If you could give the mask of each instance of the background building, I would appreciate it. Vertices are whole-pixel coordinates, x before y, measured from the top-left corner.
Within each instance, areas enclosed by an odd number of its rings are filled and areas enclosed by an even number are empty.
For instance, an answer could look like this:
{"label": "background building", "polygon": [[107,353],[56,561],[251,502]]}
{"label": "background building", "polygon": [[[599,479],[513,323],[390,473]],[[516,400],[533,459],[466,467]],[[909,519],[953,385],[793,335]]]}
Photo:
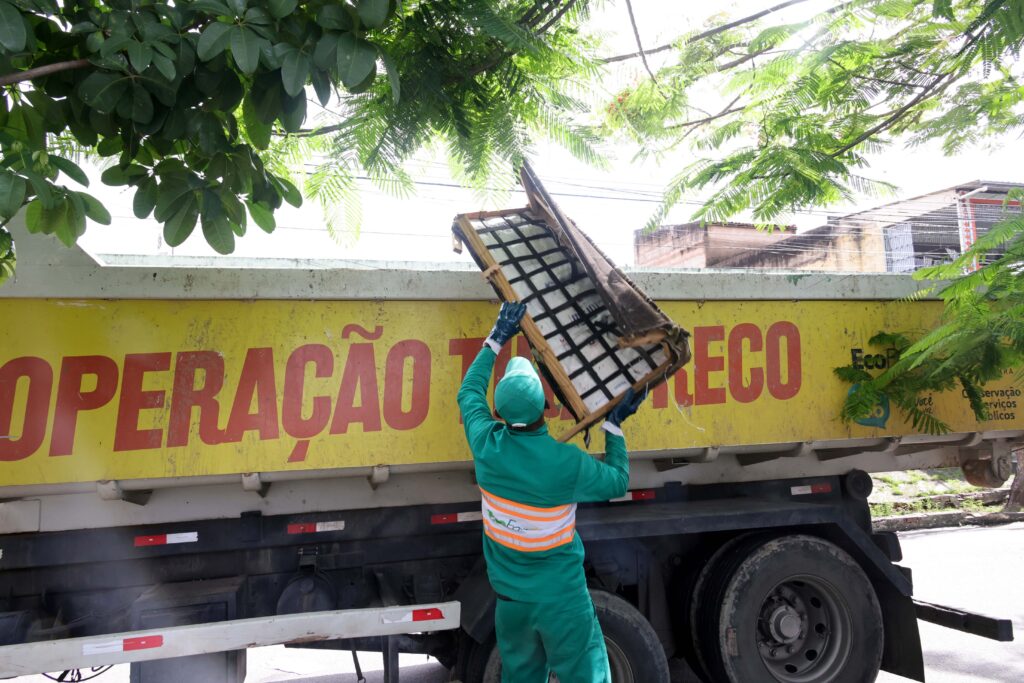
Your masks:
{"label": "background building", "polygon": [[1021,207],[1018,201],[1006,202],[1008,193],[1014,189],[1024,189],[1022,184],[987,181],[974,181],[917,197],[830,219],[826,225],[797,234],[792,226],[770,232],[757,230],[751,225],[737,223],[665,226],[647,234],[638,230],[634,236],[635,263],[641,267],[733,268],[749,269],[753,268],[842,272],[909,272],[921,267],[950,261],[1009,213],[1021,213]]}

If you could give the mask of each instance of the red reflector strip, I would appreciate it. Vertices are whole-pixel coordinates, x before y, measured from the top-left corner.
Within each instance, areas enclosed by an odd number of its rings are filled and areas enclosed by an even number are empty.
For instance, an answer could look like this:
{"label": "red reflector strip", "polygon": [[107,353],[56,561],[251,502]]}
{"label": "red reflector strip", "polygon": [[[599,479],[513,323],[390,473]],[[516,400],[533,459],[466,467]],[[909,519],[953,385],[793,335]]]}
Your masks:
{"label": "red reflector strip", "polygon": [[292,523],[287,526],[287,534],[302,534],[335,531],[341,531],[345,529],[345,524],[344,520],[335,520],[330,521],[299,523]]}
{"label": "red reflector strip", "polygon": [[412,615],[412,621],[414,622],[436,620],[445,618],[441,610],[437,608],[427,608],[423,609],[413,610]]}
{"label": "red reflector strip", "polygon": [[186,543],[193,543],[198,541],[198,532],[181,532],[183,533],[162,534],[139,536],[134,537],[134,547],[155,546]]}
{"label": "red reflector strip", "polygon": [[478,521],[482,520],[482,511],[467,511],[455,513],[437,514],[431,516],[431,524],[434,525]]}
{"label": "red reflector strip", "polygon": [[148,636],[125,638],[123,641],[123,650],[127,651],[158,648],[163,646],[163,635],[152,635]]}
{"label": "red reflector strip", "polygon": [[623,496],[616,498],[610,499],[609,502],[628,502],[640,500],[648,500],[656,498],[656,489],[642,489],[629,491]]}
{"label": "red reflector strip", "polygon": [[130,651],[159,648],[164,645],[163,635],[147,635],[149,636],[131,637],[119,640],[95,641],[83,644],[82,649],[83,655],[99,655],[125,651]]}
{"label": "red reflector strip", "polygon": [[436,514],[431,516],[430,524],[436,525],[456,523],[458,521],[458,517],[456,513],[452,513],[448,514]]}
{"label": "red reflector strip", "polygon": [[166,545],[166,535],[160,534],[162,535],[140,536],[135,537],[134,542],[135,547],[151,546],[162,545]]}
{"label": "red reflector strip", "polygon": [[811,485],[793,486],[790,490],[793,496],[830,493],[832,492],[832,485],[826,482],[824,483],[818,483]]}

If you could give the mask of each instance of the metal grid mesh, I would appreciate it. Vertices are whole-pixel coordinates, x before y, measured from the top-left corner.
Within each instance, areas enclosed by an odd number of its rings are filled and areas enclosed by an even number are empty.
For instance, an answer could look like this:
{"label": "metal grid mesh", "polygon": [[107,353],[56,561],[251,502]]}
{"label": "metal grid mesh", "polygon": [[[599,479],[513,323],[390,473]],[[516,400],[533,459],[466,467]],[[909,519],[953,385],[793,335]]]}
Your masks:
{"label": "metal grid mesh", "polygon": [[571,255],[556,241],[543,223],[533,221],[523,213],[471,220],[474,229],[501,268],[502,272],[560,362],[589,412],[595,412],[669,360],[660,345],[632,348],[619,348],[620,333],[614,321],[584,270],[575,264]]}

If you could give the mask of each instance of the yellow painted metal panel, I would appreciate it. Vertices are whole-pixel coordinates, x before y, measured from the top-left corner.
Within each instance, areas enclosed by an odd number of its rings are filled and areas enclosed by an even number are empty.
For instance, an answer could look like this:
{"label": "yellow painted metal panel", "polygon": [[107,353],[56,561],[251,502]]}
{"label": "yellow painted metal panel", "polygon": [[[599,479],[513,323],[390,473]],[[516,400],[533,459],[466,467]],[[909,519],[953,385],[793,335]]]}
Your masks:
{"label": "yellow painted metal panel", "polygon": [[[3,303],[6,325],[0,332],[0,485],[14,485],[454,461],[468,458],[454,399],[461,376],[493,322],[497,307],[483,302],[120,301],[14,300]],[[840,301],[726,301],[705,303],[664,302],[664,312],[693,330],[694,361],[659,390],[626,429],[629,448],[636,451],[909,434],[909,424],[879,407],[872,425],[843,425],[835,416],[848,389],[831,371],[855,357],[877,371],[887,361],[885,349],[868,349],[866,340],[882,329],[923,332],[939,315],[939,303]],[[1024,429],[1018,389],[1007,382],[990,388],[989,403],[997,419],[978,425],[959,395],[935,396],[936,412],[958,431]],[[554,433],[570,427],[555,408],[549,411]]]}

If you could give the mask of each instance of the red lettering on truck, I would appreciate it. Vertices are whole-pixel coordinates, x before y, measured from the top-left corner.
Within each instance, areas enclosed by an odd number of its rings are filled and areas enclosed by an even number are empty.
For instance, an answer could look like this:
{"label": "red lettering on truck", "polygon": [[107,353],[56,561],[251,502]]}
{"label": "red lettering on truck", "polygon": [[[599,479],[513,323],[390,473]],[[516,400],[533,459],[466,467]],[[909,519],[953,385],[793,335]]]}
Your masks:
{"label": "red lettering on truck", "polygon": [[[57,391],[52,434],[49,455],[54,457],[72,454],[79,411],[98,409],[111,401],[117,390],[119,371],[117,364],[109,357],[96,355],[65,357],[62,362]],[[95,376],[95,387],[89,391],[83,391],[83,380],[86,375]]]}
{"label": "red lettering on truck", "polygon": [[[29,456],[39,448],[45,437],[49,404],[53,382],[53,372],[48,362],[41,358],[28,356],[12,359],[0,368],[0,461],[17,461]],[[18,438],[14,438],[13,420],[15,395],[19,381],[25,377],[28,382],[23,424]]]}
{"label": "red lettering on truck", "polygon": [[756,367],[749,367],[750,384],[744,384],[744,357],[746,353],[743,348],[746,341],[749,352],[760,352],[763,346],[761,331],[756,325],[749,323],[742,323],[732,328],[729,335],[728,348],[729,369],[728,382],[730,393],[737,402],[746,403],[754,401],[761,395],[764,385],[764,372],[762,368]]}
{"label": "red lettering on truck", "polygon": [[[693,338],[693,367],[679,370],[673,378],[675,401],[679,406],[723,404],[730,400],[740,403],[750,403],[761,397],[767,387],[769,395],[778,400],[789,400],[799,393],[802,383],[801,342],[799,328],[790,321],[776,321],[764,332],[755,324],[748,322],[740,323],[727,330],[724,326],[695,327]],[[712,351],[711,344],[726,341],[724,356]],[[667,401],[660,399],[656,392],[653,406],[657,409],[666,407]],[[759,365],[752,361],[751,355],[764,352],[764,362]],[[727,371],[724,386],[713,386],[723,370]],[[689,380],[693,376],[692,394]]]}
{"label": "red lettering on truck", "polygon": [[[226,442],[235,443],[240,442],[244,433],[248,431],[257,431],[261,440],[277,439],[279,435],[275,372],[273,351],[270,347],[248,348],[239,378],[224,438]],[[250,412],[254,399],[256,406],[256,412]]]}
{"label": "red lettering on truck", "polygon": [[147,409],[160,408],[164,406],[166,392],[162,390],[143,390],[143,383],[146,373],[163,372],[170,369],[171,352],[130,354],[125,356],[121,390],[114,443],[114,451],[141,450],[161,447],[162,429],[139,429],[138,422],[141,411]]}
{"label": "red lettering on truck", "polygon": [[[412,430],[424,422],[429,411],[431,368],[430,348],[422,341],[410,339],[398,342],[388,352],[385,367],[385,379],[383,409],[384,419],[390,428],[400,430]],[[406,360],[411,360],[411,388],[409,410],[403,410]]]}
{"label": "red lettering on truck", "polygon": [[[363,432],[381,431],[381,419],[379,401],[379,393],[373,344],[358,343],[350,346],[341,380],[330,430],[330,434],[345,434],[352,423],[361,423]],[[359,397],[357,406],[356,396],[357,392]]]}
{"label": "red lettering on truck", "polygon": [[725,338],[724,326],[703,326],[694,328],[694,349],[693,358],[694,362],[695,404],[702,405],[725,403],[726,399],[726,389],[722,387],[710,387],[710,374],[720,372],[725,369],[725,357],[720,355],[711,355],[710,346],[712,342],[722,342]]}
{"label": "red lettering on truck", "polygon": [[[770,326],[766,335],[766,369],[768,374],[767,381],[769,392],[777,400],[787,400],[796,396],[800,389],[802,382],[801,342],[799,328],[791,322],[779,321]],[[781,344],[784,339],[786,344],[786,380],[782,378],[783,363],[781,361]]]}
{"label": "red lettering on truck", "polygon": [[[225,365],[221,354],[214,351],[190,351],[178,353],[176,357],[167,439],[167,447],[178,447],[188,445],[191,427],[193,408],[199,408],[199,436],[204,443],[211,445],[219,443],[223,440],[223,434],[219,429],[219,404],[216,397],[223,387]],[[202,371],[202,385],[196,388],[196,375]]]}
{"label": "red lettering on truck", "polygon": [[322,344],[307,344],[294,350],[287,360],[282,405],[282,424],[286,433],[297,439],[308,439],[320,433],[326,426],[331,414],[331,400],[329,396],[320,395],[312,397],[311,403],[312,408],[308,417],[303,417],[305,393],[306,367],[311,364],[313,368],[313,376],[319,378],[330,378],[334,371],[334,355],[330,348]]}

